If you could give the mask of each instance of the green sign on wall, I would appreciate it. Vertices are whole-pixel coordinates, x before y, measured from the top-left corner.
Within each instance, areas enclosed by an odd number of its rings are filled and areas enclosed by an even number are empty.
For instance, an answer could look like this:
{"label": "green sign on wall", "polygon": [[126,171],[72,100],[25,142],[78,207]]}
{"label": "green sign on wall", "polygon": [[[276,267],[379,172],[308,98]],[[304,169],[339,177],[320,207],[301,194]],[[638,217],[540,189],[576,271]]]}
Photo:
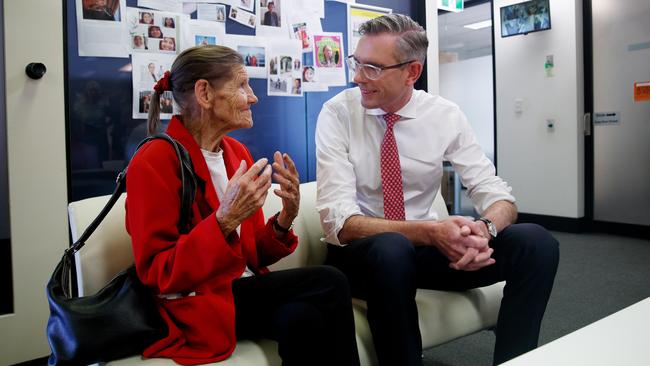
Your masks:
{"label": "green sign on wall", "polygon": [[454,12],[459,12],[463,11],[464,5],[464,0],[438,0],[438,9]]}

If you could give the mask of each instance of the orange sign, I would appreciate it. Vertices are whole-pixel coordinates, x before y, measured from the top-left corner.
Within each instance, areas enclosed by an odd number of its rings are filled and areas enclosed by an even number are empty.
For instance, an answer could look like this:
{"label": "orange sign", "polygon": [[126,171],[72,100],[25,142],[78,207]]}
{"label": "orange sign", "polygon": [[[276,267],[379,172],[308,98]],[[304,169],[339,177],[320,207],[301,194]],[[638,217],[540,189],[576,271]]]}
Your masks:
{"label": "orange sign", "polygon": [[634,100],[635,102],[646,101],[650,101],[650,81],[646,81],[642,82],[635,82],[634,85]]}

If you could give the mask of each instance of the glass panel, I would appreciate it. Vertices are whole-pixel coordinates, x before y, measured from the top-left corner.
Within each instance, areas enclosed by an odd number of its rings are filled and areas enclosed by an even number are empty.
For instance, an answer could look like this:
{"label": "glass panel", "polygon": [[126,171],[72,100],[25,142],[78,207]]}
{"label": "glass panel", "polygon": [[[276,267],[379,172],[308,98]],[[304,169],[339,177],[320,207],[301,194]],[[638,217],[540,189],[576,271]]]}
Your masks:
{"label": "glass panel", "polygon": [[[9,196],[8,183],[7,146],[5,97],[4,62],[4,33],[0,33],[0,71],[0,109],[0,295],[0,315],[13,312],[12,262],[11,251],[10,229],[8,197]],[[4,19],[3,6],[0,6],[0,29],[4,29]]]}
{"label": "glass panel", "polygon": [[[459,105],[475,132],[478,141],[489,159],[494,160],[494,124],[492,46],[491,2],[468,7],[460,13],[446,12],[438,16],[440,68],[440,95]],[[450,185],[442,190],[447,193],[445,199],[453,214],[475,215],[474,209],[458,179],[454,175],[452,169],[447,167],[444,183]]]}
{"label": "glass panel", "polygon": [[[647,213],[650,196],[648,185],[650,181],[650,165],[647,160],[650,155],[650,122],[650,103],[634,97],[634,83],[650,82],[650,65],[649,61],[650,36],[650,3],[646,0],[633,0],[622,2],[606,0],[593,2],[593,41],[594,143],[594,220],[626,224],[650,226],[650,217]],[[615,112],[619,118],[607,117]]]}

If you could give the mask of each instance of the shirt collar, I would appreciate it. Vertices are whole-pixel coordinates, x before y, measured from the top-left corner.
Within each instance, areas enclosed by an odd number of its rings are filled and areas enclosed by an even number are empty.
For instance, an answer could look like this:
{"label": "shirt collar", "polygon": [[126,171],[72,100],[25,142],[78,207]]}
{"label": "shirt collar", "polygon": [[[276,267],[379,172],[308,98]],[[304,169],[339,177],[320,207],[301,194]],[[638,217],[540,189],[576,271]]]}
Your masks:
{"label": "shirt collar", "polygon": [[[414,89],[412,93],[411,97],[408,103],[399,110],[394,113],[404,118],[412,119],[417,117],[417,108],[416,98],[417,90]],[[375,108],[373,109],[366,109],[366,114],[371,115],[378,116],[382,116],[388,113],[380,108]]]}

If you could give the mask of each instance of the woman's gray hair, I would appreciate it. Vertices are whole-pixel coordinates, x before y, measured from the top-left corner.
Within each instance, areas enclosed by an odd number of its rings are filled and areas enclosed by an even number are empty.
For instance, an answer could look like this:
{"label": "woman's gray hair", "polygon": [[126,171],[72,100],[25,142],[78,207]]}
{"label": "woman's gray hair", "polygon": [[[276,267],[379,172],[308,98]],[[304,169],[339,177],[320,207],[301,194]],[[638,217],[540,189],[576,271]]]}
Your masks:
{"label": "woman's gray hair", "polygon": [[409,61],[405,58],[409,55],[414,55],[414,58],[424,63],[426,57],[428,42],[425,29],[409,17],[401,14],[393,13],[366,21],[360,26],[359,31],[361,35],[377,35],[387,33],[398,36],[396,43],[396,52],[395,57],[398,61],[402,62]]}
{"label": "woman's gray hair", "polygon": [[[240,54],[228,47],[216,45],[205,45],[187,49],[177,56],[170,70],[170,84],[174,99],[181,111],[181,115],[185,116],[184,120],[192,120],[198,112],[198,107],[194,101],[194,84],[201,79],[207,80],[213,88],[217,88],[222,83],[232,78],[237,66],[243,65],[244,61]],[[154,91],[150,102],[148,120],[148,134],[154,134],[160,121],[160,99],[161,93]]]}

